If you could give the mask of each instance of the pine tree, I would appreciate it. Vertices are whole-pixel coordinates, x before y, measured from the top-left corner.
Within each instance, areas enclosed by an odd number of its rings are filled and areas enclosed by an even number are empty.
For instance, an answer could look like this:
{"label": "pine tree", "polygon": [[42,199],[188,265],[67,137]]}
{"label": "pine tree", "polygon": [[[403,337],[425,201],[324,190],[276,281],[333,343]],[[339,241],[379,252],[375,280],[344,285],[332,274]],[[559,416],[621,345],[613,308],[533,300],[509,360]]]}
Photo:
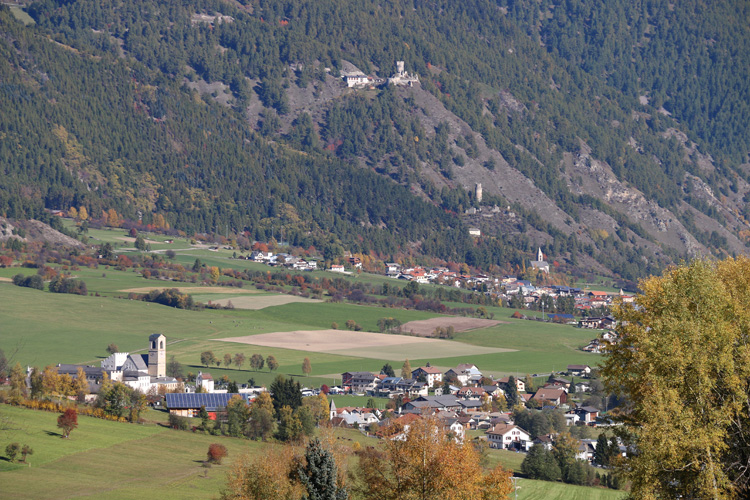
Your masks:
{"label": "pine tree", "polygon": [[349,497],[346,488],[340,487],[337,483],[337,468],[334,457],[331,452],[323,448],[317,437],[308,444],[306,454],[306,463],[305,467],[299,469],[299,474],[300,480],[307,491],[307,495],[303,496],[303,500],[345,500]]}

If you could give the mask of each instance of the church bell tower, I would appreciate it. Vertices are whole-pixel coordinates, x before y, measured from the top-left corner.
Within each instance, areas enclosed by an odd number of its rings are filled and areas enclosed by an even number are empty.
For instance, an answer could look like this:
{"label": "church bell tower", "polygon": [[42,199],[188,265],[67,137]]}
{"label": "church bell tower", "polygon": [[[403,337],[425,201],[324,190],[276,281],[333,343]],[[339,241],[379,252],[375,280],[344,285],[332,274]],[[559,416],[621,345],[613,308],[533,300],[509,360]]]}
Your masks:
{"label": "church bell tower", "polygon": [[166,337],[161,334],[151,334],[149,338],[148,372],[151,377],[166,377]]}

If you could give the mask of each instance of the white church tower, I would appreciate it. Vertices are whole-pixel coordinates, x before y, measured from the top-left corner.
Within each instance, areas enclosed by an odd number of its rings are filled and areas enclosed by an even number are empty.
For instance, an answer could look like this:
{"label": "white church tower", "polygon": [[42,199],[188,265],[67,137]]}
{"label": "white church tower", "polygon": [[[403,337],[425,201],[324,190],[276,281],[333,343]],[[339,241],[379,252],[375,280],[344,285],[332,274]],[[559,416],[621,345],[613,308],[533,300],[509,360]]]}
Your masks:
{"label": "white church tower", "polygon": [[538,248],[537,261],[544,261],[544,257],[540,247]]}
{"label": "white church tower", "polygon": [[149,336],[148,372],[151,377],[166,377],[166,337],[161,334],[153,334]]}

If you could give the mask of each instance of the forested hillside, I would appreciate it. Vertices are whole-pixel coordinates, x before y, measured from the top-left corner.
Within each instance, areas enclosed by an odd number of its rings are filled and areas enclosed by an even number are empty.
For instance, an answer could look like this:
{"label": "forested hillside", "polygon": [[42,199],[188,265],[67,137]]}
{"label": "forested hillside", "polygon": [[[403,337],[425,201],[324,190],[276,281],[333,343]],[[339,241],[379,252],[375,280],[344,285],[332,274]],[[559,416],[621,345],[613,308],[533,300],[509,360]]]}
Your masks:
{"label": "forested hillside", "polygon": [[[94,216],[112,208],[125,217],[192,232],[244,232],[261,241],[281,232],[294,246],[315,247],[334,257],[345,249],[388,257],[403,253],[468,263],[485,269],[522,267],[537,245],[563,266],[584,266],[632,280],[686,256],[743,252],[750,235],[748,224],[750,125],[744,118],[750,105],[748,6],[741,2],[610,2],[602,5],[575,1],[375,1],[203,0],[146,2],[42,0],[26,8],[36,24],[24,26],[7,8],[0,9],[0,157],[5,181],[0,184],[0,216],[34,217],[44,210],[84,206]],[[384,78],[392,75],[397,59],[421,79],[415,86],[349,89],[340,76],[356,69]],[[480,227],[482,239],[469,238],[468,226]],[[474,193],[475,183],[483,184],[482,201]]]}

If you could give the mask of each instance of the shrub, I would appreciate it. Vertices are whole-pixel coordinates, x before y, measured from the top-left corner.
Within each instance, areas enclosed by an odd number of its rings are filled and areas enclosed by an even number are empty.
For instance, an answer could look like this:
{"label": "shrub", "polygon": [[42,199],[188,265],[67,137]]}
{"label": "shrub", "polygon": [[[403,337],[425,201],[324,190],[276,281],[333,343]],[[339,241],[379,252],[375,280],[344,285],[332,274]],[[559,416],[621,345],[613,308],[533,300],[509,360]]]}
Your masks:
{"label": "shrub", "polygon": [[213,443],[209,445],[207,454],[208,462],[211,463],[221,464],[222,459],[228,455],[227,449],[223,444]]}

